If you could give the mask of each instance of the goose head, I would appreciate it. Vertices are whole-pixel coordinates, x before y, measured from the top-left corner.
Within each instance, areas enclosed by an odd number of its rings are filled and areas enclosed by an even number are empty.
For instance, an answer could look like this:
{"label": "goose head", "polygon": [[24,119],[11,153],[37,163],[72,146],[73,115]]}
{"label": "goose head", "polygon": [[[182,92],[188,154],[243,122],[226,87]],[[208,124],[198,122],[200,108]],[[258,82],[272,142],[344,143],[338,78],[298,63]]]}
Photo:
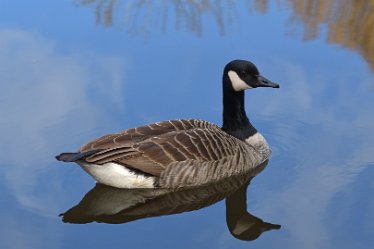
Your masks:
{"label": "goose head", "polygon": [[[246,140],[256,134],[257,130],[250,123],[245,111],[244,100],[244,90],[260,87],[266,87],[279,88],[278,84],[271,81],[262,76],[256,66],[251,62],[244,60],[234,60],[225,65],[223,76],[223,122],[222,129],[227,133],[241,140]],[[269,152],[267,144],[264,139],[260,139],[261,151],[264,149]],[[259,140],[255,137],[254,137],[257,142]]]}
{"label": "goose head", "polygon": [[244,90],[249,89],[260,87],[266,87],[279,88],[279,84],[273,82],[267,79],[260,74],[256,66],[252,63],[248,61],[244,60],[233,60],[226,65],[224,71],[224,82],[226,82],[226,87],[230,87],[233,91],[239,92]]}

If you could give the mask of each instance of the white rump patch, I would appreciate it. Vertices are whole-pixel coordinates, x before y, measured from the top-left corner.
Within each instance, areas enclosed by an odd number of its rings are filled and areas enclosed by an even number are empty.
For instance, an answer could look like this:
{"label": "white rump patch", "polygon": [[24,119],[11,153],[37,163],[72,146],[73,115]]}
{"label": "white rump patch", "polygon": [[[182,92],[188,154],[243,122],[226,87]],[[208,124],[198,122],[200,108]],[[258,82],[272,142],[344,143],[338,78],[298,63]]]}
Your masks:
{"label": "white rump patch", "polygon": [[98,182],[107,185],[118,188],[154,188],[154,181],[155,181],[154,177],[150,177],[142,175],[137,174],[123,166],[116,163],[107,163],[100,165],[93,164],[84,162],[78,162],[79,165]]}
{"label": "white rump patch", "polygon": [[243,81],[238,75],[235,71],[231,71],[231,69],[228,73],[228,75],[232,84],[234,90],[236,91],[240,91],[252,88]]}

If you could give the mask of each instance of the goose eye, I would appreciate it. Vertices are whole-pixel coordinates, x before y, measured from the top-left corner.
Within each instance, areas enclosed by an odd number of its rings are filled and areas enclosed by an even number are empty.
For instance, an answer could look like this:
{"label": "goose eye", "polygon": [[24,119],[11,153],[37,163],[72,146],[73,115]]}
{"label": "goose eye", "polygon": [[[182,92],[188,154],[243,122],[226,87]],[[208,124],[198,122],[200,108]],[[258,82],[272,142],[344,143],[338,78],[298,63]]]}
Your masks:
{"label": "goose eye", "polygon": [[243,75],[247,74],[246,73],[245,69],[244,71],[243,69],[240,73]]}

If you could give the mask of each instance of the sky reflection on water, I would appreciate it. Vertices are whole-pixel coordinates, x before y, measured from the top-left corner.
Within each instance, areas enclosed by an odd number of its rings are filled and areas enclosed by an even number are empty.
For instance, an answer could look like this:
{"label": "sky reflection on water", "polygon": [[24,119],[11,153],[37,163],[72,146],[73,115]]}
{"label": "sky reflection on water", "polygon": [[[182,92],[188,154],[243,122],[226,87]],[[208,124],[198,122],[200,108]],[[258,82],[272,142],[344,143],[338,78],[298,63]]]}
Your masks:
{"label": "sky reflection on water", "polygon": [[[115,22],[121,23],[122,5],[114,8],[113,28],[104,28],[94,23],[97,1],[52,2],[42,1],[35,3],[6,1],[0,11],[2,18],[0,22],[0,113],[3,118],[0,122],[1,149],[0,153],[2,201],[1,248],[75,248],[86,246],[94,248],[113,247],[141,248],[151,245],[157,248],[170,248],[179,242],[181,247],[236,248],[270,248],[276,245],[283,248],[366,248],[373,243],[374,220],[373,183],[374,119],[372,35],[373,16],[363,10],[372,9],[373,1],[332,1],[332,5],[322,5],[313,0],[259,1],[235,3],[221,0],[222,18],[217,18],[214,14],[218,7],[208,1],[197,2],[179,1],[191,11],[180,20],[186,20],[185,28],[174,30],[175,20],[172,15],[166,21],[166,31],[152,24],[146,37],[130,30],[118,28]],[[247,111],[254,124],[264,135],[272,147],[273,155],[267,168],[252,181],[248,196],[248,209],[262,219],[282,224],[282,230],[267,233],[249,244],[235,240],[229,233],[223,220],[225,209],[222,202],[200,211],[165,217],[148,219],[117,226],[100,224],[68,225],[61,222],[57,215],[79,201],[94,184],[91,178],[75,166],[65,165],[55,162],[53,156],[62,151],[75,149],[88,140],[106,133],[165,119],[195,117],[221,124],[221,79],[222,69],[226,62],[235,58],[250,59],[256,63],[263,74],[281,84],[280,91],[247,91]],[[344,6],[344,13],[354,13],[348,23],[345,15],[337,15],[338,20],[331,15]],[[305,34],[289,36],[299,24]],[[164,5],[173,13],[175,5],[165,0]],[[149,11],[146,7],[139,6],[128,12]],[[347,35],[340,39],[332,39],[332,33]],[[320,31],[306,35],[312,25]],[[82,2],[91,3],[89,8]],[[204,2],[208,7],[199,7]],[[354,30],[358,35],[350,36]],[[230,4],[230,9],[222,7]]]}

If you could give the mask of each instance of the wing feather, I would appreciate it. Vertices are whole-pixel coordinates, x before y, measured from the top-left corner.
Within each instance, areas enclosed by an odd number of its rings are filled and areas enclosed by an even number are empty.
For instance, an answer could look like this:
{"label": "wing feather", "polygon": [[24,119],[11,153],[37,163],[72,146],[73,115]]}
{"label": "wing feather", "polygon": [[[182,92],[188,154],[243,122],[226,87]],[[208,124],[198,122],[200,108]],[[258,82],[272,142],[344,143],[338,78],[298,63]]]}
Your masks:
{"label": "wing feather", "polygon": [[225,133],[217,126],[205,121],[193,120],[170,120],[156,123],[136,128],[129,129],[116,134],[107,135],[92,141],[81,147],[80,151],[82,153],[93,150],[101,150],[84,159],[88,162],[98,164],[103,164],[109,162],[115,162],[123,165],[152,175],[159,176],[164,171],[166,167],[172,163],[191,160],[206,162],[218,160],[223,157],[233,155],[237,146],[229,147],[227,146],[237,143],[236,139]]}

